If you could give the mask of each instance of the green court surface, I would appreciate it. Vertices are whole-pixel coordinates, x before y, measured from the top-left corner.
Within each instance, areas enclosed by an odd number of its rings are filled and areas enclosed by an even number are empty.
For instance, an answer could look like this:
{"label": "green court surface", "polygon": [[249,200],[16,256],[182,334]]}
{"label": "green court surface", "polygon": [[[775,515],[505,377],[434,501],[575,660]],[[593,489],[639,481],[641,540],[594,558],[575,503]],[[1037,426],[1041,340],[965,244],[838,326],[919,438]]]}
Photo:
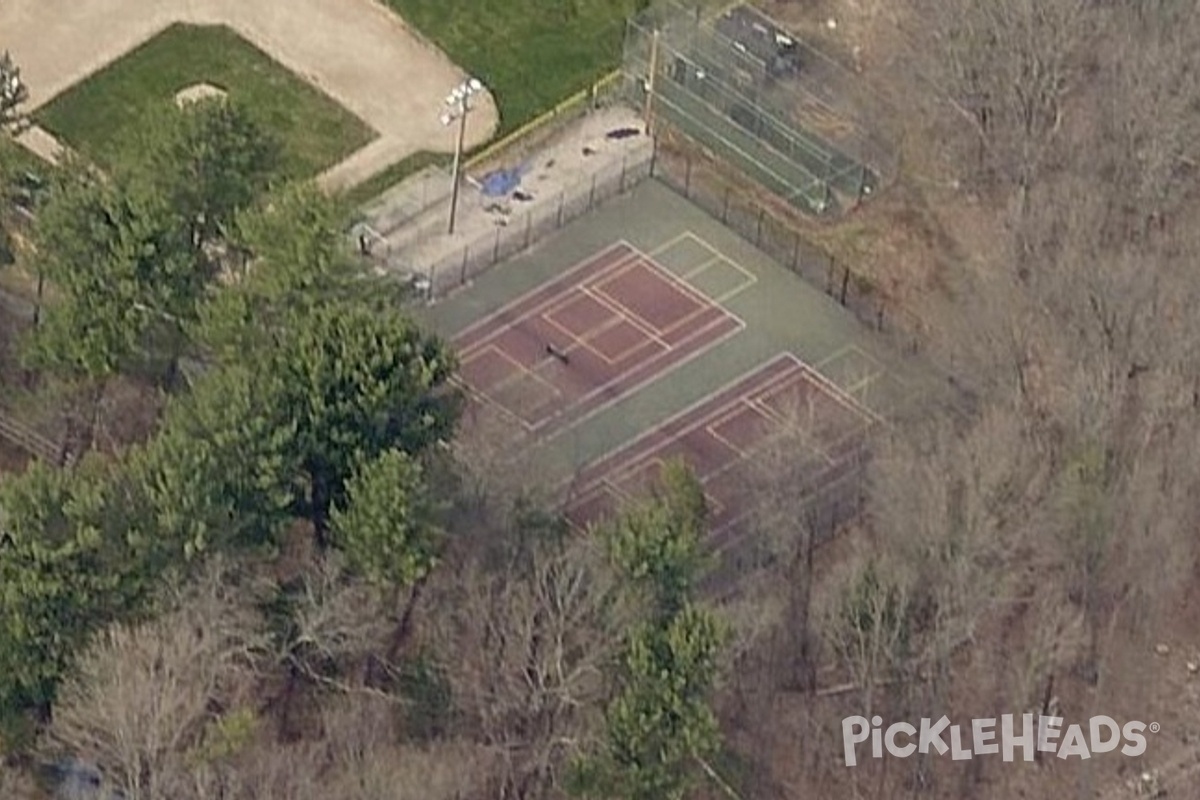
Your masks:
{"label": "green court surface", "polygon": [[570,224],[523,255],[491,270],[457,293],[418,313],[438,333],[451,339],[476,322],[500,310],[616,242],[626,242],[745,324],[742,330],[715,343],[532,444],[537,461],[566,481],[588,464],[665,421],[783,353],[790,352],[870,410],[886,418],[911,404],[916,386],[932,386],[937,379],[918,365],[902,359],[826,294],[779,265],[698,208],[653,179],[592,214]]}

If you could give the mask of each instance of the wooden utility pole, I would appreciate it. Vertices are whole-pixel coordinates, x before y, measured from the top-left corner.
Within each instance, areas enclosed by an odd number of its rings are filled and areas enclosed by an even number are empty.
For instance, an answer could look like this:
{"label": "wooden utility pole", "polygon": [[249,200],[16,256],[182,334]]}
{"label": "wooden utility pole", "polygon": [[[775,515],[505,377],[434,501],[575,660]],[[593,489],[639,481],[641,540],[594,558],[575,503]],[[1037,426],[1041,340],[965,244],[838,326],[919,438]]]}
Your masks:
{"label": "wooden utility pole", "polygon": [[652,35],[648,74],[646,78],[645,85],[646,94],[644,108],[645,134],[652,135],[653,128],[653,105],[656,77],[658,69],[658,57],[660,33],[656,27]]}

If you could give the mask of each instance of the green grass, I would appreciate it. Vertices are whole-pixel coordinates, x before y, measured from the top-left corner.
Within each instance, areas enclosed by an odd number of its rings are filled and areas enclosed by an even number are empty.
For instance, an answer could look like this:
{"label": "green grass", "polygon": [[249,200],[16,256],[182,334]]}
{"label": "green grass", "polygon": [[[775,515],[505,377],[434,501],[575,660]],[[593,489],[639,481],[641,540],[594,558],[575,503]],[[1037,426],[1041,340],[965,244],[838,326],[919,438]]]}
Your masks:
{"label": "green grass", "polygon": [[446,52],[455,63],[485,82],[497,97],[501,114],[501,134],[511,131],[620,65],[625,19],[646,3],[641,0],[387,0],[388,4],[407,21]]}
{"label": "green grass", "polygon": [[111,164],[134,138],[131,130],[145,115],[155,113],[173,103],[176,92],[194,83],[209,83],[224,89],[232,100],[246,104],[263,127],[279,139],[283,150],[282,177],[311,177],[333,165],[377,136],[369,126],[225,26],[196,26],[176,24],[91,77],[67,90],[33,114],[37,122],[74,148],[101,165]]}
{"label": "green grass", "polygon": [[419,151],[393,164],[343,193],[339,199],[344,205],[348,214],[353,214],[353,209],[363,206],[406,178],[433,164],[443,165],[450,163],[452,157],[447,154],[437,154],[426,151]]}

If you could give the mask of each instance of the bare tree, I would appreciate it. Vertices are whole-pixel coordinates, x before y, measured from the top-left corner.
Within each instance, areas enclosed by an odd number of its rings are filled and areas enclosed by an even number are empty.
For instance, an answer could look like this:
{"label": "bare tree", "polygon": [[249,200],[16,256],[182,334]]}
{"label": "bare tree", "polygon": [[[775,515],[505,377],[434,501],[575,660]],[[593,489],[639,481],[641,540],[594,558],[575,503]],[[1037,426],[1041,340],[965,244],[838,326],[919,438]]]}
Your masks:
{"label": "bare tree", "polygon": [[0,759],[0,797],[9,798],[13,800],[36,800],[40,795],[29,773]]}
{"label": "bare tree", "polygon": [[956,0],[948,5],[930,0],[908,0],[908,21],[918,51],[929,58],[928,72],[973,123],[979,142],[979,166],[998,175],[1005,183],[1026,191],[1031,187],[1047,157],[1049,146],[1060,130],[1068,96],[1080,79],[1086,50],[1091,44],[1102,14],[1097,5],[1081,0],[998,0],[990,3]]}
{"label": "bare tree", "polygon": [[207,724],[248,701],[255,665],[266,651],[260,621],[237,586],[229,584],[229,574],[219,563],[207,572],[198,583],[169,600],[169,614],[135,627],[118,625],[106,631],[80,660],[76,674],[62,687],[49,733],[52,746],[96,764],[131,800],[165,800],[173,795],[159,786],[160,777],[179,767],[186,754],[201,743]]}
{"label": "bare tree", "polygon": [[329,752],[327,777],[321,784],[330,795],[349,800],[393,800],[406,797],[439,800],[471,795],[481,791],[495,756],[479,745],[466,742],[440,740],[426,745],[402,744],[395,706],[377,697],[359,694],[333,698],[324,704],[321,716],[324,739]]}
{"label": "bare tree", "polygon": [[432,635],[467,732],[500,755],[496,790],[505,798],[535,798],[557,783],[569,757],[578,752],[593,731],[605,687],[600,669],[614,654],[623,630],[621,608],[614,590],[613,577],[595,543],[584,539],[533,541],[500,563],[472,560],[453,573],[447,572],[433,589],[431,606],[443,612],[432,621]]}

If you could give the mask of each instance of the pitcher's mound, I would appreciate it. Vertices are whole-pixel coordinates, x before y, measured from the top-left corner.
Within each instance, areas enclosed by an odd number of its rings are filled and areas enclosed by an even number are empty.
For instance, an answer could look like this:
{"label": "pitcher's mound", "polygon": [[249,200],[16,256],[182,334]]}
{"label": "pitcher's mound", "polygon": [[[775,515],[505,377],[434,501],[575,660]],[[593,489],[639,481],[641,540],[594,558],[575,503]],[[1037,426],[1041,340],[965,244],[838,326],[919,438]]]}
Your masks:
{"label": "pitcher's mound", "polygon": [[184,88],[175,94],[174,98],[177,106],[182,107],[186,104],[213,98],[224,98],[228,95],[225,90],[208,83],[197,83]]}

